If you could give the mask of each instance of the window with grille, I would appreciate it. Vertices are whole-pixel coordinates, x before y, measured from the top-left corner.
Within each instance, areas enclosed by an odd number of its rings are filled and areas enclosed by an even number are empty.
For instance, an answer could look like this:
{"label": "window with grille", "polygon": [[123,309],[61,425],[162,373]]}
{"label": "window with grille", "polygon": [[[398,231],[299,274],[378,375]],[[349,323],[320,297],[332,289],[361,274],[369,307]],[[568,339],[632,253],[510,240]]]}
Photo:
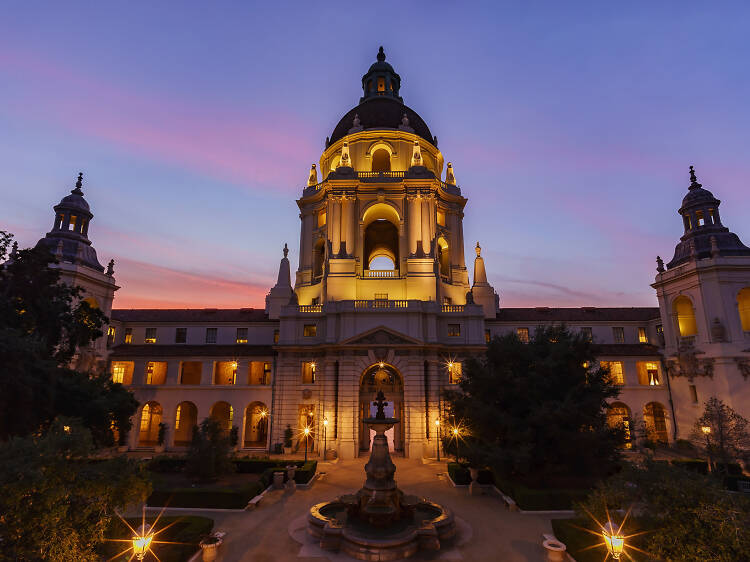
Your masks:
{"label": "window with grille", "polygon": [[237,328],[236,333],[236,343],[247,343],[248,341],[248,328]]}
{"label": "window with grille", "polygon": [[591,327],[582,327],[581,329],[580,327],[580,332],[583,338],[587,341],[591,342],[593,338],[592,329]]}
{"label": "window with grille", "polygon": [[523,343],[529,343],[530,339],[529,334],[529,329],[527,328],[517,328],[516,330],[516,334],[519,340]]}
{"label": "window with grille", "polygon": [[448,324],[448,336],[451,337],[457,337],[461,335],[461,325],[459,324]]}
{"label": "window with grille", "polygon": [[133,343],[132,342],[132,328],[126,328],[125,331],[124,339],[124,343],[129,344]]}
{"label": "window with grille", "polygon": [[145,333],[144,343],[151,344],[152,344],[156,343],[157,339],[157,329],[155,328],[146,328]]}
{"label": "window with grille", "polygon": [[316,376],[316,370],[317,368],[316,363],[311,361],[312,362],[303,362],[301,366],[302,384],[314,384]]}
{"label": "window with grille", "polygon": [[640,343],[649,343],[647,332],[645,327],[639,327],[638,330],[638,339]]}
{"label": "window with grille", "polygon": [[625,343],[624,331],[624,327],[614,327],[612,328],[613,332],[613,338],[615,343]]}
{"label": "window with grille", "polygon": [[217,342],[217,328],[207,328],[206,330],[205,343],[209,344],[213,344]]}
{"label": "window with grille", "polygon": [[602,361],[600,363],[602,368],[608,368],[613,384],[620,385],[625,385],[624,376],[623,363],[619,361]]}
{"label": "window with grille", "polygon": [[304,325],[303,332],[303,336],[306,337],[315,337],[317,334],[317,325],[315,324],[307,324],[309,325]]}
{"label": "window with grille", "polygon": [[175,343],[186,343],[186,337],[187,329],[185,328],[176,328],[175,339]]}

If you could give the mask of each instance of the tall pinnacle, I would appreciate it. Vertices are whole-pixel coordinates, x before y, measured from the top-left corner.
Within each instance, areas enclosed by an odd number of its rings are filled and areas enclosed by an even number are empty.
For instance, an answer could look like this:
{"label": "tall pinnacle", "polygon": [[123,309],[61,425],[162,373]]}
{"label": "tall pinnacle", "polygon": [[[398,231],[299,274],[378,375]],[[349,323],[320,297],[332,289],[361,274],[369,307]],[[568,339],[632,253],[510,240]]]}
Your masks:
{"label": "tall pinnacle", "polygon": [[690,190],[695,189],[701,188],[702,184],[698,183],[694,168],[692,165],[689,167],[690,171],[690,177],[691,183],[689,188]]}
{"label": "tall pinnacle", "polygon": [[385,55],[383,46],[380,46],[379,49],[377,56],[377,60],[380,62],[384,62],[386,58],[386,55]]}

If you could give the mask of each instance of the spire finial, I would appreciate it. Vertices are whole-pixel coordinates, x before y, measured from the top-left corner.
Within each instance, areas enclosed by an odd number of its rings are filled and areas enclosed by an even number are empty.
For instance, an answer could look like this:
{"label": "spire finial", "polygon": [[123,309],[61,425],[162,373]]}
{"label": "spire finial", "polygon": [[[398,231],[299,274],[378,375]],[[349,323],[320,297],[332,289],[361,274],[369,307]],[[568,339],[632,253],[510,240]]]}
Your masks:
{"label": "spire finial", "polygon": [[380,62],[384,62],[386,58],[386,55],[385,55],[383,46],[380,46],[379,49],[377,56],[377,60]]}
{"label": "spire finial", "polygon": [[285,258],[287,258],[288,252],[289,252],[288,247],[286,242],[284,245],[283,252],[284,259]]}
{"label": "spire finial", "polygon": [[81,171],[78,176],[77,181],[73,190],[71,190],[71,193],[78,195],[83,195],[82,188],[83,174]]}
{"label": "spire finial", "polygon": [[695,189],[700,188],[703,186],[699,183],[698,183],[694,168],[692,165],[689,167],[690,171],[690,177],[691,183],[689,189]]}
{"label": "spire finial", "polygon": [[481,247],[478,241],[477,241],[475,249],[477,257],[481,257]]}

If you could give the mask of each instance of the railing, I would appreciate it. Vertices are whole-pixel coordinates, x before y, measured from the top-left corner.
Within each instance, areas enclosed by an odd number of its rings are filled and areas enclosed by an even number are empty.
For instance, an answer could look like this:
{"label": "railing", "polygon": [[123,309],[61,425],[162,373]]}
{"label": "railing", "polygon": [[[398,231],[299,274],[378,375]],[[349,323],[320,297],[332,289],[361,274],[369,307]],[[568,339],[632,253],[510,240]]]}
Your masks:
{"label": "railing", "polygon": [[464,305],[447,304],[443,304],[441,310],[443,312],[464,312]]}
{"label": "railing", "polygon": [[398,270],[364,270],[364,274],[363,277],[368,278],[398,278]]}
{"label": "railing", "polygon": [[408,300],[396,300],[376,299],[374,300],[355,300],[355,308],[364,308],[368,309],[379,308],[383,308],[387,309],[394,308],[408,308]]}
{"label": "railing", "polygon": [[356,174],[359,179],[376,178],[404,178],[406,174],[406,171],[376,172],[367,172],[364,171],[360,172],[356,172]]}
{"label": "railing", "polygon": [[315,305],[298,305],[298,311],[302,313],[318,313],[322,312],[322,304],[317,304]]}
{"label": "railing", "polygon": [[[385,181],[389,182],[395,180],[406,178],[409,172],[405,171],[376,172],[358,171],[354,174],[358,179],[366,181]],[[443,190],[453,194],[460,195],[461,191],[459,186],[454,184],[448,184],[437,178],[435,178]],[[314,193],[321,189],[328,180],[324,180],[312,186],[304,186],[302,195]]]}

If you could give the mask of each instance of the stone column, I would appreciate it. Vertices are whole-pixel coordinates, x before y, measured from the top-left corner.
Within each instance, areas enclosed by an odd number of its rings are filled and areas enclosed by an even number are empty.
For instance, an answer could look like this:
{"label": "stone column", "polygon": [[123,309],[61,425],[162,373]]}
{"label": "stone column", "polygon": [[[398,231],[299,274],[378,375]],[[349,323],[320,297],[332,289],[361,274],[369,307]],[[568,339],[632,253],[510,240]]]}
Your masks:
{"label": "stone column", "polygon": [[418,195],[412,195],[408,197],[408,214],[409,250],[410,254],[414,255],[417,251],[417,245],[421,235],[421,202]]}
{"label": "stone column", "polygon": [[134,362],[134,366],[132,378],[132,385],[144,385],[146,382],[146,364],[149,362],[144,359],[135,359]]}
{"label": "stone column", "polygon": [[201,385],[205,385],[207,386],[213,384],[213,379],[214,361],[212,360],[202,361],[201,380]]}
{"label": "stone column", "polygon": [[180,363],[179,359],[174,361],[168,361],[167,368],[165,385],[179,385],[179,379]]}
{"label": "stone column", "polygon": [[422,248],[424,253],[428,255],[430,248],[431,237],[430,226],[430,200],[426,197],[422,197],[421,216],[421,230]]}

